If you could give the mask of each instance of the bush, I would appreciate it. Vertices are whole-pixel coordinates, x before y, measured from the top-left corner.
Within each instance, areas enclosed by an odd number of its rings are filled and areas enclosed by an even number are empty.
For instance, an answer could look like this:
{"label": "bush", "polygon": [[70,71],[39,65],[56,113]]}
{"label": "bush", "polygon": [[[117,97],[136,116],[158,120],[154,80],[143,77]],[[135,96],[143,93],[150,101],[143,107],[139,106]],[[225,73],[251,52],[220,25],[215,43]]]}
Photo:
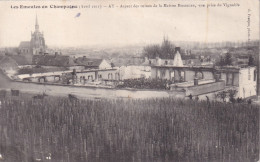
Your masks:
{"label": "bush", "polygon": [[169,89],[169,85],[173,83],[172,82],[167,80],[157,79],[150,79],[141,78],[137,79],[127,79],[123,81],[123,84],[120,84],[116,87],[119,88],[128,88],[145,89]]}

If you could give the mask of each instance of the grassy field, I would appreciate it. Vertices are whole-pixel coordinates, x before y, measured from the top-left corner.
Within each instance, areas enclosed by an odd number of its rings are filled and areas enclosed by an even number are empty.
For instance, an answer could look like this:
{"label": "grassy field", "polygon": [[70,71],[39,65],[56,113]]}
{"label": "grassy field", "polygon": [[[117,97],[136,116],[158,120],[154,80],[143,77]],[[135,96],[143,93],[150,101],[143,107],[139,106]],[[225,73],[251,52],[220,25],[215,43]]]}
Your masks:
{"label": "grassy field", "polygon": [[[65,162],[108,161],[114,162],[143,161],[148,162],[155,161],[197,162],[225,161],[238,162],[257,161],[259,152],[259,109],[255,106],[243,104],[226,104],[214,102],[209,103],[205,102],[198,102],[186,100],[165,99],[143,100],[83,100],[70,102],[67,98],[48,98],[36,101],[31,99],[22,98],[10,99],[2,99],[0,111],[0,152],[3,157],[2,161],[8,161],[13,162],[18,161],[31,162],[41,159],[41,161]],[[51,160],[45,159],[50,156]]]}

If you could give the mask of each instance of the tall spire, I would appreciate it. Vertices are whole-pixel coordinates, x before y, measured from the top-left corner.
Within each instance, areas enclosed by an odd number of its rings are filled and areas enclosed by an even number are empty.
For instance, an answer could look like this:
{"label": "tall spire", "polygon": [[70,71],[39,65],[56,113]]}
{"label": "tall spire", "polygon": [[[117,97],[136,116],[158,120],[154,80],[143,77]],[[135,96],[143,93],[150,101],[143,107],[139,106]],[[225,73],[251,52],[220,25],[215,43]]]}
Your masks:
{"label": "tall spire", "polygon": [[39,28],[37,15],[36,13],[36,18],[35,31],[39,31]]}

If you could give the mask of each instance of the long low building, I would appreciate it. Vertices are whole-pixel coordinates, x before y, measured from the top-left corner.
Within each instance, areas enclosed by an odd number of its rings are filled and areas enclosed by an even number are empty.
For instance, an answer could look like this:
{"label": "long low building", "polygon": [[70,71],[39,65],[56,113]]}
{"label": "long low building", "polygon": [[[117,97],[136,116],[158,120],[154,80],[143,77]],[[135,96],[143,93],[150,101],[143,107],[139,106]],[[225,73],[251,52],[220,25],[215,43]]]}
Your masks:
{"label": "long low building", "polygon": [[75,83],[84,84],[88,82],[100,81],[105,80],[119,80],[120,78],[120,76],[118,70],[114,68],[109,68],[111,69],[99,69],[79,70],[71,70],[65,71],[49,72],[43,73],[25,74],[17,75],[17,80],[20,80],[32,82],[55,82],[60,80],[64,78],[63,76],[69,75],[70,76],[69,81],[71,78],[71,82]]}
{"label": "long low building", "polygon": [[113,68],[109,68],[111,69],[100,69],[84,70],[76,72],[76,77],[77,83],[82,83],[82,84],[86,82],[102,81],[105,80],[118,80],[120,79],[120,75],[117,69]]}
{"label": "long low building", "polygon": [[[156,65],[151,67],[151,78],[156,79],[164,79],[173,81],[176,85],[180,87],[189,87],[188,85],[192,83],[192,85],[190,85],[190,89],[196,90],[195,86],[199,87],[199,85],[195,85],[201,80],[216,80],[211,83],[204,83],[208,84],[208,88],[212,88],[212,93],[215,86],[220,86],[213,82],[223,81],[224,83],[225,89],[232,88],[237,90],[237,96],[235,97],[240,97],[245,98],[256,95],[256,67],[249,67],[251,66],[243,67],[236,67],[232,66],[220,67],[192,67],[186,66],[178,67],[169,65],[165,65],[161,66]],[[181,84],[176,84],[177,83],[183,83]],[[220,90],[224,88],[219,88]],[[193,92],[196,93],[198,92]]]}

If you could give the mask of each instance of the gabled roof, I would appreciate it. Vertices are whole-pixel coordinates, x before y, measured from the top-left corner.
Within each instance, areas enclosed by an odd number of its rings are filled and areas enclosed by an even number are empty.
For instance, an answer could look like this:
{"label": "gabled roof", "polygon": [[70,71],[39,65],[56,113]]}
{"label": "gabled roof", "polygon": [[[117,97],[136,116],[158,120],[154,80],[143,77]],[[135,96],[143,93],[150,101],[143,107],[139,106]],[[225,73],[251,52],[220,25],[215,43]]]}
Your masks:
{"label": "gabled roof", "polygon": [[6,65],[11,68],[11,67],[14,68],[18,68],[18,65],[16,61],[10,57],[9,56],[5,56],[1,58],[0,63],[0,67],[6,66]]}
{"label": "gabled roof", "polygon": [[9,56],[4,56],[0,57],[0,59],[1,63],[5,63],[5,61],[8,62],[15,62],[16,65],[28,65],[29,63],[27,59],[23,56],[15,55],[11,55]]}
{"label": "gabled roof", "polygon": [[62,66],[64,67],[73,66],[75,65],[71,57],[67,56],[59,55],[34,55],[33,58],[33,64],[39,65],[52,66]]}
{"label": "gabled roof", "polygon": [[95,59],[83,57],[80,57],[76,59],[75,62],[77,65],[82,65],[88,67],[96,67],[100,66],[101,62],[102,64],[103,59]]}
{"label": "gabled roof", "polygon": [[21,42],[20,43],[19,48],[30,48],[30,41],[23,41]]}
{"label": "gabled roof", "polygon": [[17,62],[18,65],[26,65],[30,64],[26,58],[26,57],[19,55],[11,55],[10,57]]}

